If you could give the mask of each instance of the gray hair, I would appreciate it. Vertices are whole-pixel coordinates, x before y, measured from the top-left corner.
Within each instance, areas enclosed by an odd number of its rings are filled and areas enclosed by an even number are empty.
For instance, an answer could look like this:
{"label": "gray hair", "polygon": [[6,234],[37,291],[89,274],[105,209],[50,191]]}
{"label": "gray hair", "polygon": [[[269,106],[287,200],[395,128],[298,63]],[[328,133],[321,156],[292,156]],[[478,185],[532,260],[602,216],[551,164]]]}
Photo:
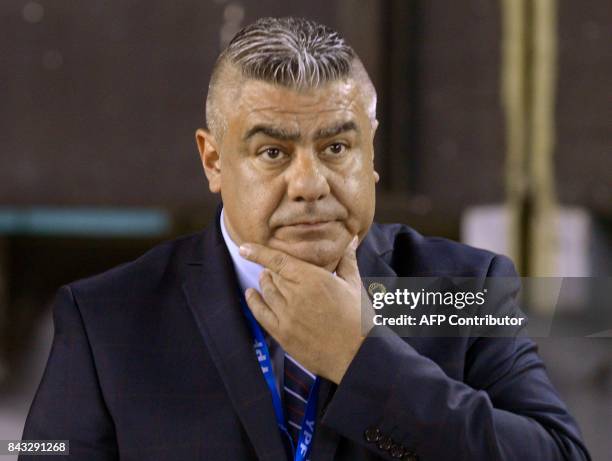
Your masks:
{"label": "gray hair", "polygon": [[232,39],[224,53],[224,57],[242,69],[243,75],[248,78],[258,79],[294,88],[313,87],[325,82],[347,77],[351,69],[351,62],[355,55],[353,50],[337,32],[326,26],[301,18],[263,18],[244,28]]}
{"label": "gray hair", "polygon": [[[326,83],[350,77],[355,70],[364,74],[370,86],[369,78],[355,52],[336,31],[326,26],[307,19],[291,17],[279,18],[266,17],[258,20],[239,31],[218,58],[211,77],[206,104],[206,118],[209,129],[220,133],[225,124],[215,106],[215,90],[223,68],[229,63],[239,70],[243,78],[254,79],[297,89],[313,88]],[[375,107],[368,107],[371,117],[375,119]]]}

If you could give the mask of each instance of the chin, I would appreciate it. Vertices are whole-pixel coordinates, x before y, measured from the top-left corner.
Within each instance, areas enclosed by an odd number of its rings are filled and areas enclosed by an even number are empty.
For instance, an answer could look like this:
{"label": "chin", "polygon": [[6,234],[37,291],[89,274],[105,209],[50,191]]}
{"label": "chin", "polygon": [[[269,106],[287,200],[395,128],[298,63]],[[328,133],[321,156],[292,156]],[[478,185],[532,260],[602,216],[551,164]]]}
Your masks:
{"label": "chin", "polygon": [[316,241],[305,241],[289,243],[283,241],[282,245],[275,245],[278,249],[287,253],[296,258],[327,269],[333,271],[336,267],[344,252],[344,247],[336,241],[324,240]]}

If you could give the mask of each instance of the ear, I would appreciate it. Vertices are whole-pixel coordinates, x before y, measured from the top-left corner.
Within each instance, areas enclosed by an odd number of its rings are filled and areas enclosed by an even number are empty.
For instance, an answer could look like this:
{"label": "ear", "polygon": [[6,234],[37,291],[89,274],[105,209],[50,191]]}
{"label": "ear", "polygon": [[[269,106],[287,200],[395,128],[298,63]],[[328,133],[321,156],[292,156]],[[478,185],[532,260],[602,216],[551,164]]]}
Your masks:
{"label": "ear", "polygon": [[221,190],[221,163],[218,146],[214,137],[209,130],[203,129],[198,129],[195,134],[196,141],[204,171],[209,183],[209,190],[213,193],[219,193]]}
{"label": "ear", "polygon": [[[379,123],[377,119],[375,119],[372,123],[372,135],[373,139],[379,125]],[[379,173],[375,170],[373,170],[374,180],[375,178],[375,183],[379,183],[380,177]],[[374,151],[373,149],[372,162],[374,162]]]}

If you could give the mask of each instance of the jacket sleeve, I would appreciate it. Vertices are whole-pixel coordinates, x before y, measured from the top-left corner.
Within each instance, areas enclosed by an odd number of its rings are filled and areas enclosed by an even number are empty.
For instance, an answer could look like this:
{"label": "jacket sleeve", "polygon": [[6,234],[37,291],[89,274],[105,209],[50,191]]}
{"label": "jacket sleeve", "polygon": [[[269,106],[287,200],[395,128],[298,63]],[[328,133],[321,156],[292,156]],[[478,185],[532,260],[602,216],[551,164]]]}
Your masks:
{"label": "jacket sleeve", "polygon": [[[464,381],[451,380],[435,362],[422,355],[387,327],[376,326],[365,339],[339,385],[322,418],[322,424],[377,453],[383,459],[395,459],[388,447],[395,445],[408,454],[404,459],[418,459],[422,461],[449,459],[460,460],[590,460],[589,455],[583,443],[577,426],[551,384],[533,341],[525,337],[507,338],[477,338],[466,351]],[[491,264],[488,276],[515,274],[512,264],[507,258],[497,256]],[[372,439],[387,440],[388,444],[372,443]],[[508,298],[514,300],[514,292]]]}
{"label": "jacket sleeve", "polygon": [[[47,455],[45,459],[57,459],[99,461],[109,461],[118,459],[114,425],[104,402],[99,383],[91,350],[79,309],[70,288],[66,285],[57,292],[53,307],[53,314],[55,331],[52,347],[42,379],[32,404],[26,421],[22,440],[69,440],[69,456]],[[19,460],[39,459],[32,456],[20,455]]]}

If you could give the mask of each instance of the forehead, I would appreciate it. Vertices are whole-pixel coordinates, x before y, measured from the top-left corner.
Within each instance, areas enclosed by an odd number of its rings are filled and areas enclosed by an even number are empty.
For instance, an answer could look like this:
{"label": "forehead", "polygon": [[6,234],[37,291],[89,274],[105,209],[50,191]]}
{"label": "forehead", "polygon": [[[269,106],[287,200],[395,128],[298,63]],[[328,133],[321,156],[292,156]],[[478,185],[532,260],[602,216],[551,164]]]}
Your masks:
{"label": "forehead", "polygon": [[243,83],[232,118],[244,129],[259,123],[274,123],[275,125],[292,126],[297,124],[301,126],[308,125],[316,126],[341,120],[351,120],[359,124],[368,120],[366,109],[358,82],[350,80],[331,82],[319,87],[302,90],[293,89],[255,80],[248,80]]}

